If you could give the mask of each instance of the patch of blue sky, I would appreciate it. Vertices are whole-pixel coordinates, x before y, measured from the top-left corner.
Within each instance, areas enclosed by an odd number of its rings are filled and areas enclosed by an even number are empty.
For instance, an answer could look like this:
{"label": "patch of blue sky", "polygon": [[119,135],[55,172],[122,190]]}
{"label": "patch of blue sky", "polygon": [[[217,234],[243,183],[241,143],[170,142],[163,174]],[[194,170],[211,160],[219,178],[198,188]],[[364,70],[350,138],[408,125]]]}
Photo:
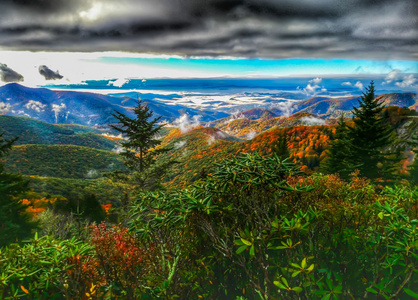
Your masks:
{"label": "patch of blue sky", "polygon": [[150,67],[155,67],[196,71],[200,71],[220,76],[228,75],[240,77],[243,76],[291,76],[334,75],[367,74],[386,74],[397,69],[404,73],[418,73],[418,61],[394,60],[381,61],[375,60],[322,59],[297,58],[276,60],[270,59],[224,58],[189,58],[169,57],[165,58],[123,57],[119,57],[104,56],[96,59],[97,62],[108,64],[115,64],[140,65]]}

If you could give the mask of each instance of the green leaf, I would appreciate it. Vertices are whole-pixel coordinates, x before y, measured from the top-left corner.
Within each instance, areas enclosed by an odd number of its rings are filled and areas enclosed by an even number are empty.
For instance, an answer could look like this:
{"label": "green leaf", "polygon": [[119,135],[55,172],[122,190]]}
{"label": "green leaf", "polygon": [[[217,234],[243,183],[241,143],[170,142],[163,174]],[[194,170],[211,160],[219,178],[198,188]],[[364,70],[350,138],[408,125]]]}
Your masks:
{"label": "green leaf", "polygon": [[240,254],[241,253],[245,250],[246,250],[248,246],[246,245],[242,245],[244,246],[239,247],[236,252],[236,254]]}
{"label": "green leaf", "polygon": [[285,286],[288,287],[289,287],[288,283],[286,279],[287,278],[282,277],[281,279]]}
{"label": "green leaf", "polygon": [[331,296],[331,294],[329,294],[325,295],[325,296],[320,299],[322,300],[329,300]]}
{"label": "green leaf", "polygon": [[241,240],[245,245],[250,246],[253,244],[249,241],[242,238],[241,239]]}
{"label": "green leaf", "polygon": [[404,287],[404,292],[408,295],[416,299],[418,299],[418,294],[409,289],[405,288]]}
{"label": "green leaf", "polygon": [[255,252],[254,245],[252,245],[250,249],[250,256],[253,257],[255,256]]}
{"label": "green leaf", "polygon": [[383,215],[384,217],[383,212],[380,212],[378,215],[379,218],[382,219],[383,219]]}
{"label": "green leaf", "polygon": [[301,266],[304,270],[305,269],[307,265],[306,259],[305,257],[302,261]]}
{"label": "green leaf", "polygon": [[290,263],[290,265],[298,269],[302,269],[301,268],[298,264],[292,263]]}
{"label": "green leaf", "polygon": [[303,289],[300,287],[293,287],[292,290],[298,293],[302,292]]}
{"label": "green leaf", "polygon": [[371,288],[367,288],[366,291],[376,294],[378,294],[378,291],[374,290],[376,289]]}
{"label": "green leaf", "polygon": [[295,277],[302,271],[296,271],[292,273],[291,277]]}
{"label": "green leaf", "polygon": [[283,284],[278,281],[274,281],[273,283],[281,289],[287,289]]}
{"label": "green leaf", "polygon": [[243,245],[243,242],[240,240],[235,240],[234,243],[235,244],[239,246]]}
{"label": "green leaf", "polygon": [[314,264],[311,264],[307,270],[310,272],[314,269]]}
{"label": "green leaf", "polygon": [[279,246],[272,248],[273,249],[285,249],[289,247],[286,246]]}

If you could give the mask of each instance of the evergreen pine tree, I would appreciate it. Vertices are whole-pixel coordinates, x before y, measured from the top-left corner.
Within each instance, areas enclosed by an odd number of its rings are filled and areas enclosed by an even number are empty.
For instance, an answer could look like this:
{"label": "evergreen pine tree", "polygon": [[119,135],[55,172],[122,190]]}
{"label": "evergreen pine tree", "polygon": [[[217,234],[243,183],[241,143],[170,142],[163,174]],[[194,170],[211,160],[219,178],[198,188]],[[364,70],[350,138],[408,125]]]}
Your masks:
{"label": "evergreen pine tree", "polygon": [[410,145],[414,154],[414,160],[409,169],[409,178],[411,182],[418,185],[418,132],[417,130],[418,126],[411,127],[415,130],[412,135],[411,138]]}
{"label": "evergreen pine tree", "polygon": [[289,158],[290,154],[290,152],[288,146],[288,135],[287,131],[284,131],[279,137],[272,149],[273,151],[279,158],[283,160],[284,159]]}
{"label": "evergreen pine tree", "polygon": [[[25,211],[27,206],[18,201],[15,197],[28,190],[28,182],[24,180],[21,175],[8,173],[4,172],[4,164],[0,161],[0,242],[0,247],[4,246],[12,242],[20,241],[24,238],[31,236],[31,230],[36,227],[36,223],[31,221],[31,216]],[[4,132],[0,136],[0,158],[4,156],[11,148],[16,139],[8,140],[3,138]]]}
{"label": "evergreen pine tree", "polygon": [[170,150],[165,148],[157,148],[162,143],[156,137],[164,126],[158,124],[161,117],[155,118],[151,120],[153,113],[148,106],[142,104],[139,100],[138,105],[134,108],[135,118],[131,118],[121,113],[117,112],[112,115],[119,121],[119,125],[111,125],[112,128],[121,133],[126,140],[120,144],[125,150],[120,154],[124,157],[124,162],[129,171],[129,176],[123,178],[143,189],[153,189],[158,188],[161,178],[167,170],[167,164],[157,163],[156,156]]}
{"label": "evergreen pine tree", "polygon": [[350,146],[351,142],[349,135],[349,130],[344,118],[343,114],[339,119],[337,124],[336,131],[330,143],[330,147],[327,151],[328,157],[324,164],[321,168],[323,172],[330,174],[338,173],[342,178],[347,179],[349,178],[350,173],[354,171],[354,166],[351,161],[352,161],[348,151]]}
{"label": "evergreen pine tree", "polygon": [[349,131],[348,134],[350,142],[349,145],[348,157],[354,167],[359,170],[361,175],[373,179],[386,177],[393,167],[398,161],[392,157],[392,159],[387,159],[391,155],[389,147],[394,141],[394,132],[385,118],[381,117],[381,113],[384,107],[383,103],[379,102],[375,97],[374,83],[372,81],[359,101],[360,105],[359,108],[354,108],[353,113],[354,127],[348,127]]}

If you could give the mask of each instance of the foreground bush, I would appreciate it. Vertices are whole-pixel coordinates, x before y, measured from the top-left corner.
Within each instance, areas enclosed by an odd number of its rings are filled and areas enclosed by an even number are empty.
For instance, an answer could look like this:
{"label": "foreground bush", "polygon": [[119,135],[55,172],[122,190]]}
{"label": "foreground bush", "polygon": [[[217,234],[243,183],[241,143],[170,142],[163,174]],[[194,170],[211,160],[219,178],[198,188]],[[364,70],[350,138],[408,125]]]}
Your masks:
{"label": "foreground bush", "polygon": [[158,192],[141,194],[132,205],[127,217],[130,231],[119,225],[111,226],[104,224],[90,228],[91,235],[86,244],[73,240],[56,241],[48,237],[37,238],[25,246],[12,245],[0,251],[0,267],[2,271],[0,286],[0,298],[25,297],[29,299],[158,299],[324,299],[398,299],[417,298],[418,246],[418,187],[412,186],[378,188],[353,173],[348,183],[337,176],[315,174],[306,178],[293,163],[276,157],[268,158],[247,154],[219,164],[216,173],[187,189],[168,193]]}
{"label": "foreground bush", "polygon": [[[178,264],[174,278],[178,283],[171,291],[172,295],[184,295],[192,291],[193,297],[214,298],[225,298],[246,297],[250,299],[327,299],[375,297],[394,299],[415,295],[413,289],[417,284],[417,206],[418,192],[416,187],[386,188],[380,193],[366,180],[353,176],[349,182],[344,182],[336,175],[316,175],[306,178],[300,177],[294,164],[275,158],[263,158],[257,155],[245,155],[232,160],[227,160],[218,166],[217,172],[206,180],[178,193],[165,194],[161,193],[145,194],[137,200],[133,208],[131,226],[143,238],[157,239],[170,255],[183,264]],[[187,284],[192,279],[198,286]],[[179,285],[188,291],[178,290]],[[185,263],[190,260],[196,263]]]}
{"label": "foreground bush", "polygon": [[24,297],[28,299],[61,299],[64,295],[77,297],[81,298],[90,287],[91,282],[87,281],[75,280],[74,274],[82,275],[81,264],[88,261],[92,251],[92,247],[74,239],[70,240],[58,241],[47,236],[39,238],[37,236],[29,243],[22,246],[15,244],[0,250],[0,268],[1,272],[0,285],[0,299],[12,299]]}
{"label": "foreground bush", "polygon": [[103,224],[91,227],[91,236],[89,244],[78,241],[74,238],[70,240],[58,241],[46,236],[40,238],[36,237],[29,243],[22,246],[15,244],[0,250],[0,268],[2,273],[0,280],[0,299],[13,299],[17,298],[38,299],[130,299],[136,299],[147,294],[146,290],[152,283],[152,271],[148,268],[150,259],[153,257],[151,248],[142,249],[136,239],[124,229],[119,226],[109,226]]}

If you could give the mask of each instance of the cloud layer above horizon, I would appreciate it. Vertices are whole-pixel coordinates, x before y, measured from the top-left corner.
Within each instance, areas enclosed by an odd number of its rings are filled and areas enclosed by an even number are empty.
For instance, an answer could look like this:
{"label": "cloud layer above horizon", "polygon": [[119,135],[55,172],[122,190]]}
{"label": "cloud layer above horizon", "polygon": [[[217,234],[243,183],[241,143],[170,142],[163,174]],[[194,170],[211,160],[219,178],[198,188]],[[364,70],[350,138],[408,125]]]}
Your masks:
{"label": "cloud layer above horizon", "polygon": [[417,4],[415,0],[382,1],[368,0],[299,0],[118,0],[2,0],[0,4],[0,50],[61,51],[119,51],[192,56],[224,56],[274,58],[306,57],[321,58],[376,59],[380,60],[397,59],[418,60],[417,39],[418,33]]}

